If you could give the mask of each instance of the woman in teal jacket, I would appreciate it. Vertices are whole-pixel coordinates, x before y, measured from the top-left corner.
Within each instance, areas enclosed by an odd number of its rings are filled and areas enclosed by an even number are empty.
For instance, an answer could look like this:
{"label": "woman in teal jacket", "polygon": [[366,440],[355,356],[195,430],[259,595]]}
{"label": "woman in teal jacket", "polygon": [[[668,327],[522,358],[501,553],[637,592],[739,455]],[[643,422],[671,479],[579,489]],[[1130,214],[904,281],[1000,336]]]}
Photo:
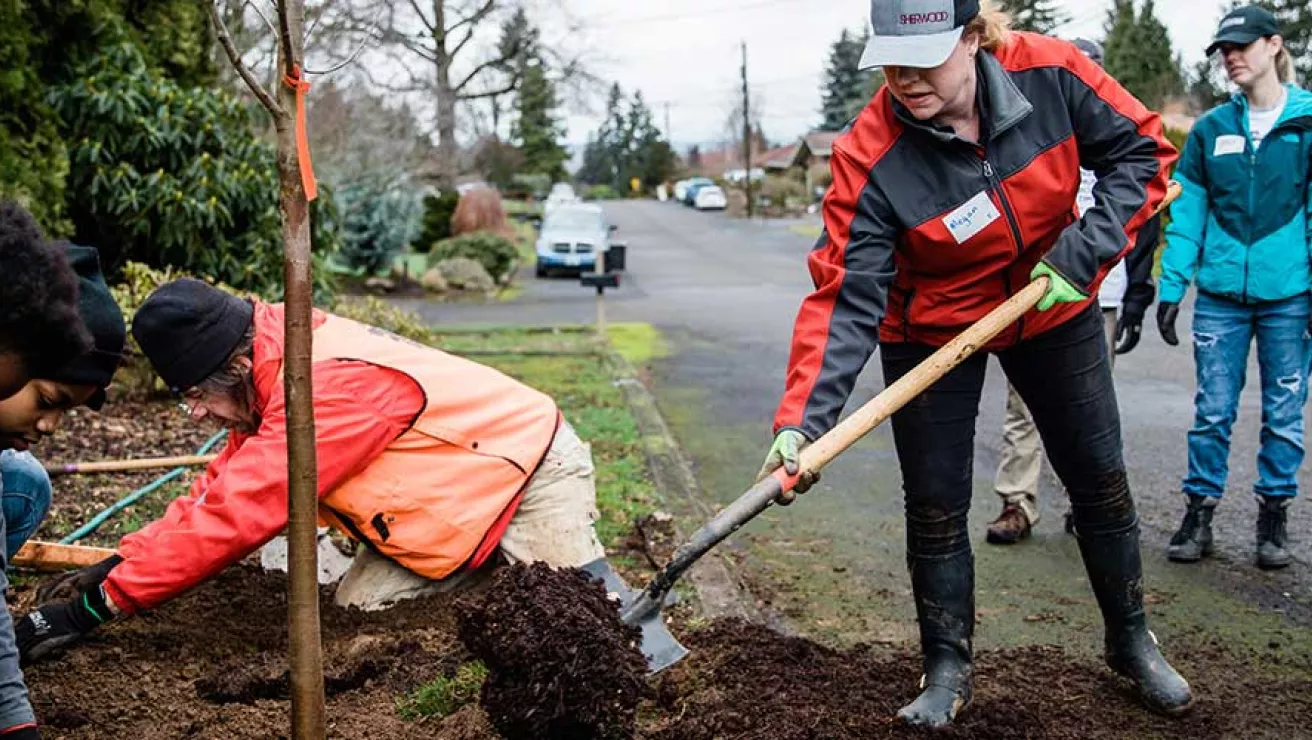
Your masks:
{"label": "woman in teal jacket", "polygon": [[1293,67],[1274,16],[1259,7],[1246,6],[1227,13],[1207,53],[1219,53],[1240,94],[1201,117],[1189,136],[1175,176],[1185,189],[1172,210],[1160,288],[1159,329],[1167,344],[1178,345],[1175,324],[1180,302],[1192,281],[1199,289],[1192,324],[1197,380],[1196,417],[1188,438],[1188,473],[1181,486],[1188,500],[1183,523],[1169,544],[1169,559],[1193,563],[1211,552],[1211,516],[1226,487],[1231,429],[1236,416],[1251,344],[1256,339],[1262,391],[1262,429],[1255,492],[1258,498],[1257,563],[1262,568],[1280,568],[1291,562],[1286,545],[1286,508],[1297,493],[1297,473],[1304,456],[1303,410],[1312,344],[1309,340],[1310,228],[1309,156],[1312,152],[1312,95],[1290,83]]}

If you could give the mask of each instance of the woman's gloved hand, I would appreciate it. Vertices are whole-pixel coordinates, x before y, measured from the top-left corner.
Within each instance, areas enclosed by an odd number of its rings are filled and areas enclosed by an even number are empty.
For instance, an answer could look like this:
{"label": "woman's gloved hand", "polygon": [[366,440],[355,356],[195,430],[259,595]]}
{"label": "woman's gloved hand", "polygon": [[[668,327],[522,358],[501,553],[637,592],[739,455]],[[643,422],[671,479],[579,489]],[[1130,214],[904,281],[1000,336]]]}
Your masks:
{"label": "woman's gloved hand", "polygon": [[20,664],[26,665],[49,656],[78,641],[87,634],[113,618],[113,613],[107,603],[102,587],[96,586],[70,601],[53,603],[40,607],[14,622],[15,639],[20,653]]}
{"label": "woman's gloved hand", "polygon": [[1037,305],[1037,310],[1041,312],[1049,310],[1059,303],[1077,303],[1087,300],[1088,296],[1073,285],[1044,262],[1039,262],[1033,269],[1031,273],[1031,280],[1035,280],[1042,276],[1048,277],[1050,281],[1049,288]]}
{"label": "woman's gloved hand", "polygon": [[1171,346],[1179,346],[1179,341],[1175,327],[1179,312],[1179,304],[1171,302],[1162,302],[1158,304],[1157,317],[1159,332],[1166,343]]}
{"label": "woman's gloved hand", "polygon": [[[784,429],[777,434],[757,478],[758,483],[782,466],[788,475],[797,475],[799,467],[800,453],[811,441],[800,431],[793,429]],[[777,501],[781,505],[789,505],[795,500],[796,494],[804,493],[821,478],[819,473],[804,473],[793,489],[782,494]]]}

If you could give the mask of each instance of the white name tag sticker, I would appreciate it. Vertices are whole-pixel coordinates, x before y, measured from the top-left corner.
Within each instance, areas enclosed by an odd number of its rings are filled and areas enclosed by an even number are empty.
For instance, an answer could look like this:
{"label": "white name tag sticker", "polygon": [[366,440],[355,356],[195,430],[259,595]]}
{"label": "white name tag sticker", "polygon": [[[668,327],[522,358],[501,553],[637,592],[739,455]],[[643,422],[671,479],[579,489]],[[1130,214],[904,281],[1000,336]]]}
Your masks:
{"label": "white name tag sticker", "polygon": [[942,221],[958,244],[962,244],[985,229],[989,225],[1000,218],[1001,214],[990,198],[987,191],[982,191],[963,205],[946,216]]}
{"label": "white name tag sticker", "polygon": [[1245,137],[1234,135],[1223,135],[1216,138],[1214,146],[1214,157],[1244,153],[1247,142]]}

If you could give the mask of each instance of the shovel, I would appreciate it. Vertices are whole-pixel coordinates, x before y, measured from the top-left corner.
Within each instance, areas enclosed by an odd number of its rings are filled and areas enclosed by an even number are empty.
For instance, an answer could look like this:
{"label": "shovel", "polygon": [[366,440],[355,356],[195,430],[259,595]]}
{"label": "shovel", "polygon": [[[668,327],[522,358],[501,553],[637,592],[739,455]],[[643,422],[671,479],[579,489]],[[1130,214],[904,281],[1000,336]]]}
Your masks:
{"label": "shovel", "polygon": [[[963,332],[801,452],[797,474],[790,476],[781,467],[748,490],[701,528],[675,552],[671,560],[635,598],[627,588],[620,592],[623,605],[620,617],[625,624],[639,626],[643,631],[643,652],[648,657],[650,672],[654,674],[682,659],[688,652],[666,629],[660,611],[666,597],[676,581],[703,555],[769,507],[784,493],[793,489],[803,473],[820,471],[835,458],[964,361],[1035,306],[1049,289],[1049,277],[1041,276]],[[1157,210],[1161,211],[1180,194],[1181,186],[1173,181]]]}

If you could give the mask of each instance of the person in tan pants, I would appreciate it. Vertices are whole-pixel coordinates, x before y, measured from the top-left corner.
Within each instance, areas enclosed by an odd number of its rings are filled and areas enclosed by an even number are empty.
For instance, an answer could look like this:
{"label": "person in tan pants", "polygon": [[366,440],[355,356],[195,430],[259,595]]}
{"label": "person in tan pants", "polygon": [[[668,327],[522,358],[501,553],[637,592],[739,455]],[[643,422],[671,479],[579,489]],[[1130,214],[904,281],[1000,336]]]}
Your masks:
{"label": "person in tan pants", "polygon": [[[1043,451],[1039,433],[1028,408],[1009,383],[999,467],[995,479],[995,490],[1003,503],[1003,511],[988,527],[987,541],[993,544],[1012,544],[1028,537],[1041,516],[1037,501],[1043,461]],[[1098,299],[1103,312],[1109,355],[1114,365],[1115,355],[1128,353],[1138,344],[1144,315],[1156,296],[1151,274],[1153,256],[1160,239],[1161,226],[1160,217],[1155,217],[1140,232],[1135,248],[1108,276],[1100,288]],[[1091,172],[1082,169],[1077,205],[1081,215],[1095,203],[1091,193],[1097,177]],[[1101,45],[1085,39],[1077,39],[1073,43],[1092,60],[1101,64],[1104,59]],[[1071,533],[1071,518],[1068,511],[1065,518],[1065,530]]]}

